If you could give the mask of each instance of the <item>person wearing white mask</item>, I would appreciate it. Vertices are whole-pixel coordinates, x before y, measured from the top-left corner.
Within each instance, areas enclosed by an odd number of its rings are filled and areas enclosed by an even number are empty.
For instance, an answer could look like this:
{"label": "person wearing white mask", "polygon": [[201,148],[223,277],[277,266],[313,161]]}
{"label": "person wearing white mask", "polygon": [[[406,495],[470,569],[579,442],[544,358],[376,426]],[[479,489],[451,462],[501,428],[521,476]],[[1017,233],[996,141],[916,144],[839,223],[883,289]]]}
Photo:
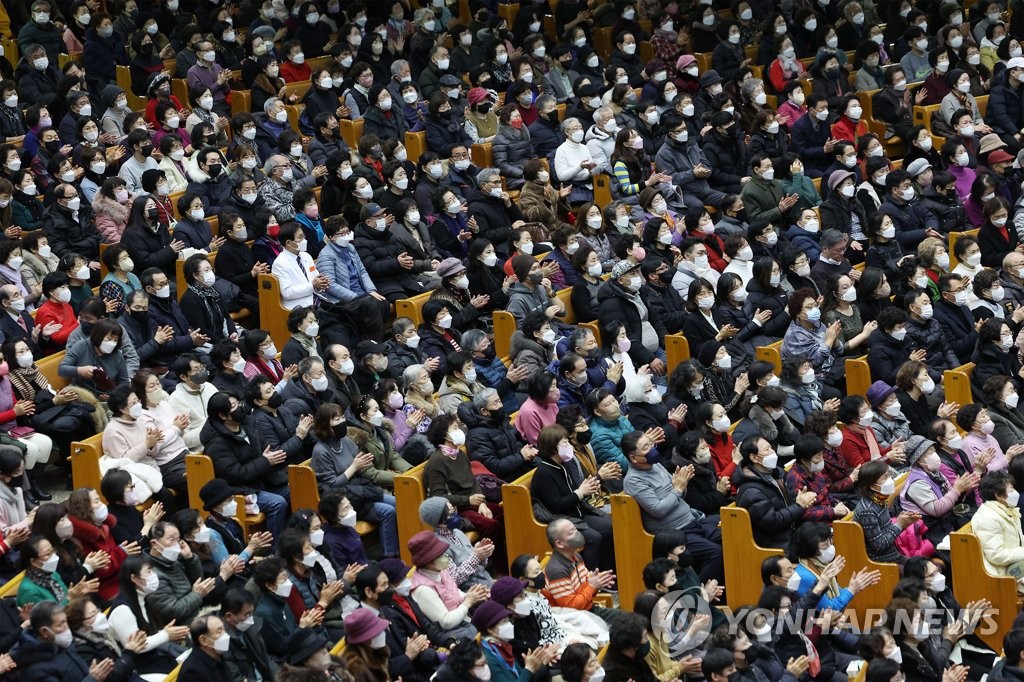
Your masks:
{"label": "person wearing white mask", "polygon": [[[230,637],[229,649],[220,655],[227,663],[229,670],[243,675],[248,679],[272,679],[275,667],[270,658],[262,633],[264,625],[262,617],[255,615],[256,598],[247,590],[236,587],[228,590],[224,595],[221,605],[221,616],[225,631]],[[324,637],[309,630],[306,634]]]}
{"label": "person wearing white mask", "polygon": [[953,68],[944,78],[944,82],[948,84],[949,91],[941,100],[940,113],[945,121],[949,122],[957,111],[964,109],[974,113],[973,122],[976,131],[982,135],[993,132],[990,126],[986,124],[978,108],[977,102],[972,92],[972,85],[971,74],[961,68]]}
{"label": "person wearing white mask", "polygon": [[[161,499],[170,499],[162,490],[166,487],[185,495],[183,452],[188,449],[181,436],[186,418],[176,418],[174,422],[151,415],[144,419],[143,413],[145,406],[129,385],[125,384],[111,391],[108,404],[113,416],[103,431],[103,454],[100,459],[100,471],[104,474],[113,469],[121,469],[131,474],[135,504],[142,504],[155,494]],[[155,379],[147,370],[146,375]]]}
{"label": "person wearing white mask", "polygon": [[[836,558],[836,548],[833,540],[831,527],[826,523],[813,521],[809,514],[809,509],[804,522],[797,527],[793,537],[792,553],[798,561],[794,572],[800,577],[800,582],[795,591],[797,595],[802,595],[815,586]],[[828,588],[817,603],[817,608],[844,610],[857,593],[879,582],[881,576],[880,571],[862,568],[853,572],[847,587],[841,588],[833,575],[829,581]],[[843,511],[847,511],[845,505],[838,503]]]}
{"label": "person wearing white mask", "polygon": [[313,304],[314,296],[325,291],[331,283],[328,277],[319,272],[312,257],[307,251],[307,237],[302,225],[296,222],[284,225],[280,229],[280,242],[285,250],[274,261],[271,271],[280,281],[282,294],[282,305],[290,310],[298,306],[308,306]]}
{"label": "person wearing white mask", "polygon": [[596,172],[597,164],[587,144],[583,144],[585,135],[583,121],[574,117],[567,117],[562,123],[561,128],[566,140],[556,148],[555,155],[555,166],[554,177],[560,183],[571,183],[578,188],[588,188],[592,192],[591,175]]}
{"label": "person wearing white mask", "polygon": [[[785,456],[793,454],[794,448],[801,436],[800,432],[789,418],[784,409],[788,400],[788,393],[780,387],[767,386],[755,391],[748,411],[739,422],[732,434],[733,442],[741,442],[750,436],[759,435],[769,441],[775,450]],[[816,501],[816,505],[823,504],[827,506],[827,496]],[[715,364],[721,365],[723,347],[719,354],[719,361]],[[709,375],[716,373],[716,366],[709,369]],[[819,486],[810,486],[812,490],[819,491]],[[813,514],[807,518],[816,518],[818,514]],[[796,490],[802,489],[799,485]]]}
{"label": "person wearing white mask", "polygon": [[984,205],[983,212],[984,221],[977,236],[982,255],[981,264],[987,267],[998,267],[1007,252],[1019,249],[1020,237],[1012,224],[1007,226],[1010,206],[1002,196],[997,195],[993,200],[989,201]]}
{"label": "person wearing white mask", "polygon": [[1013,479],[1007,472],[994,472],[984,477],[979,488],[980,495],[983,501],[972,519],[972,527],[980,542],[984,567],[991,575],[1016,576],[1024,562],[1024,538],[1020,524],[1020,494],[1015,488]]}
{"label": "person wearing white mask", "polygon": [[[920,515],[903,511],[894,517],[887,499],[894,494],[896,486],[887,461],[883,458],[867,461],[860,467],[856,487],[859,497],[854,513],[854,518],[865,530],[867,555],[874,562],[898,562],[902,556],[895,546],[895,540],[901,532],[920,519]],[[848,425],[844,430],[844,435],[851,429]]]}
{"label": "person wearing white mask", "polygon": [[835,384],[841,382],[842,364],[839,360],[846,346],[842,338],[841,326],[838,321],[830,325],[826,325],[821,322],[821,312],[818,299],[810,289],[799,289],[791,295],[787,310],[791,321],[785,333],[781,350],[782,361],[791,356],[802,355],[808,358],[817,374],[825,384]]}
{"label": "person wearing white mask", "polygon": [[776,57],[769,66],[769,79],[775,91],[784,93],[787,84],[804,76],[806,70],[803,63],[798,59],[793,41],[787,33],[782,35],[774,37],[776,48]]}
{"label": "person wearing white mask", "polygon": [[604,106],[595,111],[593,115],[594,124],[586,131],[586,145],[596,166],[594,172],[612,173],[611,159],[614,153],[616,136],[620,129],[619,125],[616,121],[612,108]]}
{"label": "person wearing white mask", "polygon": [[759,219],[767,221],[773,224],[786,225],[792,219],[791,211],[800,199],[796,194],[786,194],[781,182],[775,179],[775,174],[772,159],[760,152],[751,158],[751,167],[753,171],[749,181],[744,184],[740,193],[747,211],[748,219],[753,222]]}
{"label": "person wearing white mask", "polygon": [[968,306],[970,284],[967,278],[958,275],[940,276],[938,284],[940,299],[934,303],[934,315],[941,327],[950,348],[957,357],[958,366],[971,361],[978,339],[979,322],[975,320]]}
{"label": "person wearing white mask", "polygon": [[225,679],[225,675],[230,677],[231,671],[223,657],[230,651],[231,638],[222,619],[216,615],[209,614],[190,619],[191,623],[189,628],[193,646],[188,656],[181,664],[180,673],[185,675],[187,679]]}
{"label": "person wearing white mask", "polygon": [[54,252],[60,255],[70,252],[78,253],[90,261],[98,263],[99,247],[102,237],[94,224],[92,212],[88,206],[83,206],[82,198],[73,184],[59,182],[54,189],[54,202],[43,215],[42,226]]}
{"label": "person wearing white mask", "polygon": [[959,526],[953,508],[977,488],[981,477],[977,472],[969,472],[949,480],[940,470],[942,461],[935,448],[935,443],[919,435],[912,435],[906,442],[905,449],[910,471],[900,493],[900,506],[903,510],[920,515],[928,529],[924,537],[936,544]]}
{"label": "person wearing white mask", "polygon": [[818,498],[818,493],[810,490],[795,492],[784,491],[773,479],[782,475],[777,453],[766,438],[755,435],[747,438],[738,445],[741,460],[732,479],[737,485],[737,506],[751,510],[756,509],[756,513],[751,513],[751,522],[755,542],[762,547],[778,547],[789,544],[795,526],[803,519],[809,508],[813,506]]}
{"label": "person wearing white mask", "polygon": [[196,43],[197,63],[188,70],[187,79],[191,88],[195,88],[197,84],[205,85],[211,94],[213,101],[211,109],[224,117],[230,117],[231,111],[225,97],[231,92],[230,79],[230,72],[217,63],[217,57],[212,41],[202,40]]}

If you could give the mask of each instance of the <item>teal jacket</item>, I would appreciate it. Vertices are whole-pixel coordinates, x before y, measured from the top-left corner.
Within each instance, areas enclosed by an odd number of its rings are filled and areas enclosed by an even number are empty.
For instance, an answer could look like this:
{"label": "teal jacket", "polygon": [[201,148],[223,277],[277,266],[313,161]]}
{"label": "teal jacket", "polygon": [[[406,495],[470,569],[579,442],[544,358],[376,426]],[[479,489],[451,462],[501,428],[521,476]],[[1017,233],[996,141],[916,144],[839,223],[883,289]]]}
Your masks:
{"label": "teal jacket", "polygon": [[626,416],[620,416],[617,421],[611,422],[594,415],[590,423],[591,433],[591,446],[599,463],[602,464],[613,461],[618,463],[624,472],[628,469],[629,465],[627,458],[623,454],[620,444],[623,436],[636,430]]}
{"label": "teal jacket", "polygon": [[[16,599],[18,607],[28,604],[35,604],[45,601],[57,601],[56,596],[48,589],[34,582],[27,576],[21,580]],[[55,572],[52,575],[53,579],[66,591],[66,586],[59,573]],[[62,603],[67,604],[66,596]]]}
{"label": "teal jacket", "polygon": [[495,648],[493,643],[483,639],[481,643],[484,655],[491,673],[490,682],[531,682],[533,674],[522,666],[517,659],[514,666],[510,668],[508,664]]}

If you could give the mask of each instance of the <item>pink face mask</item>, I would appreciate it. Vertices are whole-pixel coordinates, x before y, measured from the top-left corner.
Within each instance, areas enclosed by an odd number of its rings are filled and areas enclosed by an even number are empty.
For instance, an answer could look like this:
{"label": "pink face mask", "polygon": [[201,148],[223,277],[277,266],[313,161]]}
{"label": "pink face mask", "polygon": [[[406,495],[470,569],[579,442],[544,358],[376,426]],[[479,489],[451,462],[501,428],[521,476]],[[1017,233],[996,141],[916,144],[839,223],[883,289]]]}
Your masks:
{"label": "pink face mask", "polygon": [[309,206],[305,208],[304,212],[307,217],[314,219],[319,219],[319,208],[317,204],[313,206]]}

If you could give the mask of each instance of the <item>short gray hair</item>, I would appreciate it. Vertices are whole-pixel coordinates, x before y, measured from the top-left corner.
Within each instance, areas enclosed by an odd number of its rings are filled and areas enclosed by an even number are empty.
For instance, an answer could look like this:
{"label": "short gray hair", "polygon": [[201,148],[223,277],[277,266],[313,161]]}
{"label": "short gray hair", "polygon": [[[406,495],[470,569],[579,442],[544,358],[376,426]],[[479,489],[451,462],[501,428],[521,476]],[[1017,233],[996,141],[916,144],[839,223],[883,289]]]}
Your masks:
{"label": "short gray hair", "polygon": [[421,26],[428,18],[432,19],[436,18],[433,11],[429,8],[418,8],[414,14],[414,23]]}
{"label": "short gray hair", "polygon": [[567,127],[574,123],[582,125],[579,120],[575,117],[567,117],[561,124],[561,129],[563,133],[566,133]]}
{"label": "short gray hair", "polygon": [[414,364],[406,367],[402,374],[402,383],[407,391],[410,387],[418,381],[420,372],[427,371],[429,376],[429,373],[425,365],[421,364]]}
{"label": "short gray hair", "polygon": [[273,154],[265,161],[264,168],[264,173],[269,176],[272,174],[275,166],[285,163],[290,163],[287,158],[280,154]]}
{"label": "short gray hair", "polygon": [[500,171],[496,168],[484,168],[478,172],[477,177],[478,185],[491,180],[495,176],[500,176]]}
{"label": "short gray hair", "polygon": [[594,111],[593,118],[595,123],[600,123],[609,119],[614,118],[614,112],[609,106],[602,106]]}
{"label": "short gray hair", "polygon": [[553,103],[557,104],[557,99],[553,96],[549,94],[542,94],[535,100],[535,105],[538,110],[542,109],[548,105]]}
{"label": "short gray hair", "polygon": [[495,389],[490,387],[485,387],[475,394],[472,400],[473,406],[477,409],[487,409],[487,403],[494,397],[499,395]]}
{"label": "short gray hair", "polygon": [[277,103],[281,101],[278,97],[271,97],[266,100],[263,107],[264,113],[269,114],[271,110],[275,107]]}
{"label": "short gray hair", "polygon": [[821,233],[820,240],[820,245],[825,248],[829,248],[838,244],[847,239],[847,235],[838,229],[832,228],[828,228]]}
{"label": "short gray hair", "polygon": [[470,329],[463,333],[460,340],[461,347],[467,352],[474,352],[482,340],[486,339],[486,333],[478,329]]}
{"label": "short gray hair", "polygon": [[408,61],[403,59],[398,59],[392,63],[390,71],[393,76],[397,75],[405,68],[409,66]]}

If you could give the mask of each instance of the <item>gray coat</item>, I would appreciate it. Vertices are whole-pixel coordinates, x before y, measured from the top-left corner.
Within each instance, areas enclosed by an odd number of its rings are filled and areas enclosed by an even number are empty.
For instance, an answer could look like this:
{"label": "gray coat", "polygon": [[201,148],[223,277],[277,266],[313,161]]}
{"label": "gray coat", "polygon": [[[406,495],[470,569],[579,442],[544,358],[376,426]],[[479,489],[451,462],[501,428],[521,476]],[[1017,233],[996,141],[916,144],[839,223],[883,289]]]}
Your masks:
{"label": "gray coat", "polygon": [[721,192],[712,188],[706,178],[697,178],[693,169],[700,163],[711,169],[711,164],[697,142],[692,140],[682,143],[669,139],[659,150],[655,158],[657,170],[671,175],[673,183],[679,187],[685,195],[695,196],[704,203],[719,206],[725,195]]}
{"label": "gray coat", "polygon": [[[78,375],[77,371],[79,367],[88,366],[102,367],[110,379],[117,384],[127,383],[131,378],[124,355],[117,350],[107,355],[100,355],[94,347],[88,338],[83,338],[74,344],[67,347],[64,358],[58,369],[59,375],[70,380],[72,384],[90,390],[97,396],[108,393],[110,389],[100,391],[91,378],[84,378]],[[122,339],[127,335],[123,334]]]}
{"label": "gray coat", "polygon": [[696,519],[684,495],[678,493],[672,486],[672,477],[662,464],[658,463],[648,470],[641,470],[631,466],[627,469],[624,479],[624,492],[634,498],[640,507],[643,525],[647,532],[654,533],[664,529],[682,529],[693,523]]}
{"label": "gray coat", "polygon": [[529,312],[536,310],[544,310],[551,305],[546,289],[542,286],[538,285],[532,289],[521,283],[516,283],[509,289],[509,298],[506,308],[515,318],[517,326],[521,325],[524,319]]}
{"label": "gray coat", "polygon": [[492,142],[492,150],[494,163],[498,168],[502,176],[506,178],[508,189],[518,189],[524,184],[523,175],[523,166],[526,161],[536,156],[531,141],[530,133],[526,126],[517,131],[503,124],[499,124],[498,131]]}

